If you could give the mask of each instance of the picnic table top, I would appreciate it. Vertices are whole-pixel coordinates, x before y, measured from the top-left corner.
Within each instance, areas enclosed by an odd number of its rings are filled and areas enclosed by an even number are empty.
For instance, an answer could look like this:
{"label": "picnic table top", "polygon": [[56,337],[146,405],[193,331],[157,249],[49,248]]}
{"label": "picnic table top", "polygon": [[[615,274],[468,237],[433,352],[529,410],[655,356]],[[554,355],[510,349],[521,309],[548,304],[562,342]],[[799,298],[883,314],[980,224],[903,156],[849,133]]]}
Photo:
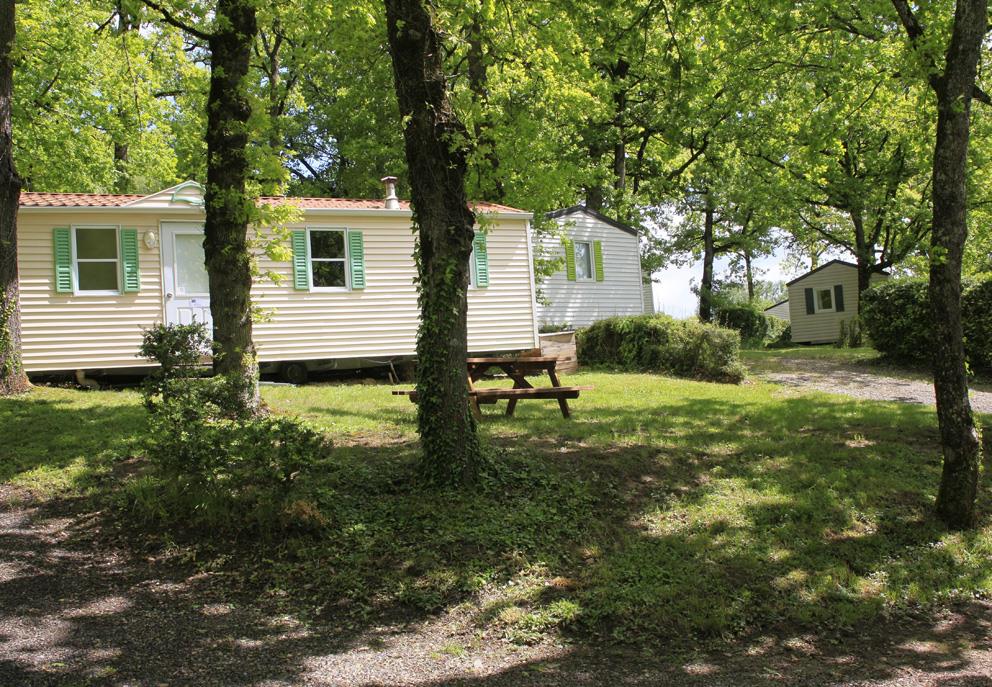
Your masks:
{"label": "picnic table top", "polygon": [[[514,388],[491,387],[493,388],[472,389],[467,392],[469,396],[499,396],[507,398],[518,396],[532,396],[545,395],[552,396],[583,391],[594,390],[593,386],[554,386],[550,387]],[[404,396],[417,395],[416,390],[392,390],[392,395]]]}
{"label": "picnic table top", "polygon": [[524,356],[520,357],[486,357],[466,358],[467,364],[513,364],[544,363],[557,362],[559,358],[552,356]]}

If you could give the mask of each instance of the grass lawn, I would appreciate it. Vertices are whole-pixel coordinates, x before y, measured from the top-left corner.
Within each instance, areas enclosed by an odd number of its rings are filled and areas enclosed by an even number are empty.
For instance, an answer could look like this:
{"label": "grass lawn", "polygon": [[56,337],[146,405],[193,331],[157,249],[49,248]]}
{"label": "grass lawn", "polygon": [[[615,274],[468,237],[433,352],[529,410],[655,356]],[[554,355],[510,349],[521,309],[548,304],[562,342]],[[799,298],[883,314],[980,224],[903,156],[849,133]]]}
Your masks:
{"label": "grass lawn", "polygon": [[[263,542],[210,543],[186,541],[201,563],[243,571],[275,593],[286,593],[306,615],[362,621],[394,613],[410,619],[454,608],[473,614],[481,631],[521,643],[559,636],[603,638],[623,642],[686,642],[781,626],[845,628],[924,605],[992,593],[992,506],[987,488],[982,491],[983,524],[975,533],[947,534],[930,516],[939,475],[940,457],[933,408],[904,404],[865,402],[829,395],[787,396],[765,383],[734,386],[689,382],[645,374],[579,373],[563,383],[596,386],[572,404],[574,419],[563,421],[553,401],[522,401],[512,419],[488,407],[482,427],[498,463],[493,475],[475,494],[419,490],[409,479],[416,454],[414,406],[382,384],[264,388],[264,397],[274,411],[303,416],[329,433],[335,448],[316,458],[306,484],[307,507],[320,511],[321,530]],[[88,492],[133,505],[135,477],[113,466],[139,452],[144,413],[136,394],[40,388],[23,398],[0,400],[0,424],[19,429],[0,448],[0,480],[56,493]]]}
{"label": "grass lawn", "polygon": [[742,358],[746,362],[772,361],[783,358],[796,359],[831,360],[841,362],[851,362],[874,361],[880,357],[880,353],[871,347],[849,348],[838,348],[832,345],[818,345],[816,346],[795,346],[784,348],[742,349]]}

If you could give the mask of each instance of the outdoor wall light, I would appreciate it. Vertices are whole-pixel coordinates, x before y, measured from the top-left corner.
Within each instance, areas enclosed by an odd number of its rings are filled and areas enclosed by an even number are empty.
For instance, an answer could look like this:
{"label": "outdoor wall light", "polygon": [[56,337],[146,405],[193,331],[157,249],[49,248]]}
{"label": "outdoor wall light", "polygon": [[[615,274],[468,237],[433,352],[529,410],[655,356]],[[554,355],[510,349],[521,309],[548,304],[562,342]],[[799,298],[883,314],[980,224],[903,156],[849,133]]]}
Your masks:
{"label": "outdoor wall light", "polygon": [[154,231],[148,231],[144,233],[143,241],[146,247],[150,249],[155,249],[158,245],[158,237]]}

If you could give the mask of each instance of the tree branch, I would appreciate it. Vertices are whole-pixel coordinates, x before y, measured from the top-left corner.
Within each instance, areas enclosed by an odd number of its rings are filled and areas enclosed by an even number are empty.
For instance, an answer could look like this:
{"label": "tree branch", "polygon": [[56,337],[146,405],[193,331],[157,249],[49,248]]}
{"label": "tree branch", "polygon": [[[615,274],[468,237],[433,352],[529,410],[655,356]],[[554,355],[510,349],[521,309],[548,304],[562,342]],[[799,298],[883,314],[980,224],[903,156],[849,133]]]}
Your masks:
{"label": "tree branch", "polygon": [[141,0],[146,6],[160,14],[163,21],[203,41],[208,41],[212,38],[210,34],[199,30],[193,27],[176,17],[166,8],[153,0]]}

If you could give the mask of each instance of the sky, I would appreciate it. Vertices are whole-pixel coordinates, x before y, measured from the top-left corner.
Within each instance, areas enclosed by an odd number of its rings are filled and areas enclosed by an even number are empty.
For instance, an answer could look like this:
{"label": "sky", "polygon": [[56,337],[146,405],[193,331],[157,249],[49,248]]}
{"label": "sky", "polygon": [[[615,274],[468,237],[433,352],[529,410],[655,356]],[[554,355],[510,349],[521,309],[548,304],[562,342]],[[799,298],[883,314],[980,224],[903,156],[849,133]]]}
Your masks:
{"label": "sky", "polygon": [[[702,275],[702,261],[682,267],[671,266],[654,275],[653,291],[655,311],[665,313],[677,318],[683,318],[695,314],[698,306],[698,298],[691,290],[692,281],[698,285]],[[753,263],[756,270],[756,278],[768,281],[788,281],[798,275],[784,272],[781,265],[786,256],[784,249],[779,249],[772,255],[757,259]],[[718,277],[727,272],[729,258],[718,258],[715,262],[715,273]]]}

